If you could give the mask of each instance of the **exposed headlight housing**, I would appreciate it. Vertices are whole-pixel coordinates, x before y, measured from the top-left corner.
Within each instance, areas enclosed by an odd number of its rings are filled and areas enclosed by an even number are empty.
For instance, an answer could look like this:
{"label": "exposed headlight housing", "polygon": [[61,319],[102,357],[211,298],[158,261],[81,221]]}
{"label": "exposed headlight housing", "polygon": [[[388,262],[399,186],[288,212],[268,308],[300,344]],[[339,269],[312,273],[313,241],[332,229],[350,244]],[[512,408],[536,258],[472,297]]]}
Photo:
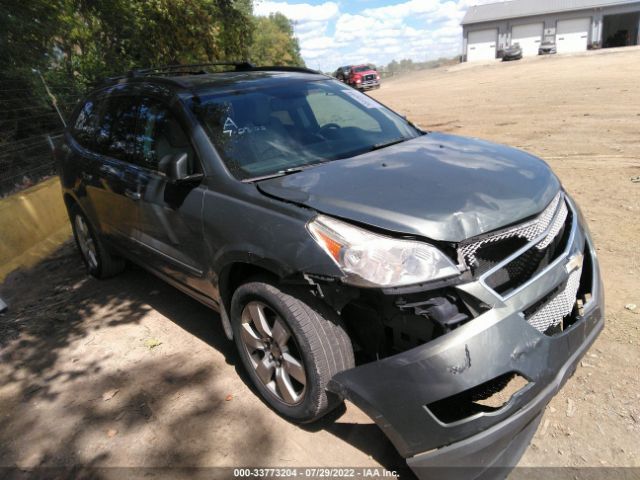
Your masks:
{"label": "exposed headlight housing", "polygon": [[377,234],[321,214],[308,224],[308,229],[312,236],[345,274],[345,283],[367,287],[396,287],[442,279],[459,275],[460,271],[450,259],[434,246],[421,242],[409,240],[401,240]]}

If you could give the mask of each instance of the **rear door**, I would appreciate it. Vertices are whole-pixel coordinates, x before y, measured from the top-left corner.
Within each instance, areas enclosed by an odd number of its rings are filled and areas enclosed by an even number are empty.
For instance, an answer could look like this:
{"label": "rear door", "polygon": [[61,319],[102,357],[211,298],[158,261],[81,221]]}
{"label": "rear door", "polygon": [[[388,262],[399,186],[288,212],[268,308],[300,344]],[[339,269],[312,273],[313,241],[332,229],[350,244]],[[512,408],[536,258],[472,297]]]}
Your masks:
{"label": "rear door", "polygon": [[137,185],[129,163],[135,149],[135,132],[138,104],[134,97],[123,94],[104,96],[100,102],[100,119],[95,134],[94,152],[99,156],[92,171],[93,179],[91,185],[87,190],[88,195],[102,232],[113,243],[127,249],[135,245],[133,240],[134,228],[137,218],[136,202],[137,198]]}
{"label": "rear door", "polygon": [[97,172],[101,162],[101,156],[95,152],[96,133],[99,127],[99,118],[100,104],[98,99],[93,97],[87,99],[79,111],[70,129],[69,148],[64,150],[65,154],[62,157],[62,163],[61,178],[63,185],[72,186],[76,189],[81,208],[89,217],[92,224],[98,227],[102,227],[93,204],[97,189],[101,188]]}
{"label": "rear door", "polygon": [[200,185],[177,185],[167,175],[169,164],[176,155],[187,153],[190,173],[202,173],[202,167],[187,133],[175,112],[161,99],[148,96],[141,98],[136,138],[135,165],[137,191],[140,195],[136,202],[138,217],[135,234],[146,264],[186,286],[201,293],[210,293],[211,285],[205,278],[205,249],[202,232],[202,202],[205,188]]}

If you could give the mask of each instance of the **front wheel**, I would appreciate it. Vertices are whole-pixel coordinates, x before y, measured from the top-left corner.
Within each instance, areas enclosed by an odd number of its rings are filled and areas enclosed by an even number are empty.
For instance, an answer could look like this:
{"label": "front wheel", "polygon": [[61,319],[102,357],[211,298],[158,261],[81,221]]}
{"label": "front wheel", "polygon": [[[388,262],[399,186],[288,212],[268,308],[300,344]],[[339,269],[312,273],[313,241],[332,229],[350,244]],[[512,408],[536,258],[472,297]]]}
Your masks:
{"label": "front wheel", "polygon": [[239,287],[233,295],[231,309],[232,324],[236,345],[243,363],[254,385],[269,406],[288,420],[303,423],[315,421],[333,410],[342,400],[325,389],[332,375],[355,366],[351,343],[338,316],[323,303],[303,289],[286,289],[266,279],[257,279]]}

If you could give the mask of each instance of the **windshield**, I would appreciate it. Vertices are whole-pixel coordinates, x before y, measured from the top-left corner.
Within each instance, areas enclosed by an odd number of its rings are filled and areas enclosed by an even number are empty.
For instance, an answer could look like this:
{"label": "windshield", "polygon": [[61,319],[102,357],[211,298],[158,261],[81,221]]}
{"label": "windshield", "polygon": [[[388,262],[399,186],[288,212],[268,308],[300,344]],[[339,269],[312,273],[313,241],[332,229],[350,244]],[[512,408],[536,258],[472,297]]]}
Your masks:
{"label": "windshield", "polygon": [[372,68],[368,66],[360,66],[355,68],[354,69],[355,73],[368,71],[372,70]]}
{"label": "windshield", "polygon": [[289,83],[285,85],[199,96],[191,99],[191,108],[199,119],[231,173],[241,180],[251,179],[283,173],[289,170],[353,156],[393,143],[417,137],[423,134],[404,119],[363,94],[337,81],[323,80],[319,81]]}

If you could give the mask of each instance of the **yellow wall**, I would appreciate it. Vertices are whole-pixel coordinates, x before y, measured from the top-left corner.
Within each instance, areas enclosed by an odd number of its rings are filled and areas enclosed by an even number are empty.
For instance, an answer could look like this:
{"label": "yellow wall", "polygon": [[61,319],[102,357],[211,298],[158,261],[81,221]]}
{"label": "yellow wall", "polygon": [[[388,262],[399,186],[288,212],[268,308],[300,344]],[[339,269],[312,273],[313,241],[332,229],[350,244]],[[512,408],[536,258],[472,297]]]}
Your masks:
{"label": "yellow wall", "polygon": [[4,281],[7,275],[15,269],[32,266],[50,254],[66,240],[71,236],[71,230],[61,191],[59,180],[55,177],[21,192],[0,200],[0,282]]}

